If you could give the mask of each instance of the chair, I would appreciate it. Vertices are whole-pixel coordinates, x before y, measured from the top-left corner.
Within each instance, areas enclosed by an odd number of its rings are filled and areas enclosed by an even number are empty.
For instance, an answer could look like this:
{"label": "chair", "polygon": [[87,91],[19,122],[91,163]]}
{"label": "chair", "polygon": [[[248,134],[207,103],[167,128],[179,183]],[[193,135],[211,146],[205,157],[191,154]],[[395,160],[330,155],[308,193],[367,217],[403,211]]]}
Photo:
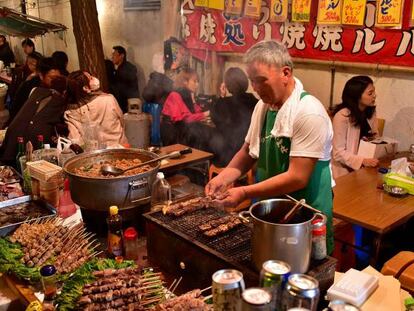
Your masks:
{"label": "chair", "polygon": [[[226,211],[231,212],[239,211],[248,208],[252,203],[251,199],[246,199],[237,206],[232,208],[226,208]],[[235,185],[239,184],[242,179],[246,178],[246,184],[249,185],[254,183],[254,174],[252,169],[251,168],[244,176],[240,177],[238,181],[237,181],[232,185],[237,184]],[[224,170],[224,168],[215,166],[214,164],[211,164],[209,170],[209,180],[210,180],[216,175],[220,174],[220,172]]]}
{"label": "chair", "polygon": [[380,137],[384,136],[383,135],[384,128],[385,124],[385,119],[383,119],[377,118],[378,124],[378,132]]}

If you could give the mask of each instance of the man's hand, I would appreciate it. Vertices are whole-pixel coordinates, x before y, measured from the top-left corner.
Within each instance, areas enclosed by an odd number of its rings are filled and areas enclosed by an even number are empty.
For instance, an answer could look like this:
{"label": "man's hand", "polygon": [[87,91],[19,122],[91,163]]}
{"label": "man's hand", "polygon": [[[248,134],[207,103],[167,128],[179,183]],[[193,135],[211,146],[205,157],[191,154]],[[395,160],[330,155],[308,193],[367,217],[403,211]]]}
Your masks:
{"label": "man's hand", "polygon": [[214,206],[219,207],[224,207],[222,208],[229,207],[234,207],[236,206],[244,200],[246,199],[246,193],[243,188],[244,187],[237,187],[229,189],[226,191],[226,195],[224,198],[220,199],[215,199],[213,202]]}
{"label": "man's hand", "polygon": [[374,158],[366,158],[364,159],[363,160],[362,165],[365,167],[374,167],[378,166],[379,162],[379,160]]}
{"label": "man's hand", "polygon": [[222,178],[218,175],[209,181],[205,188],[205,194],[208,196],[214,196],[219,193],[226,191],[228,185],[226,184]]}

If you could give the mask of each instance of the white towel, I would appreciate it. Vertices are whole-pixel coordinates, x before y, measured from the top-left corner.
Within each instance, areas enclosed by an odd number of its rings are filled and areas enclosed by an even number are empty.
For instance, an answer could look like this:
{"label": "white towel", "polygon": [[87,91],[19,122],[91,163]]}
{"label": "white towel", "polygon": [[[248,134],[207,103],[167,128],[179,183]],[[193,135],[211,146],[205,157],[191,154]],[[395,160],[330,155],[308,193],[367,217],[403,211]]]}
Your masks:
{"label": "white towel", "polygon": [[[292,93],[279,110],[277,114],[275,123],[270,135],[274,137],[286,137],[291,138],[293,134],[293,127],[294,121],[299,110],[299,106],[300,96],[303,91],[303,85],[298,79],[294,78],[295,82],[295,87]],[[259,156],[260,150],[260,138],[266,114],[269,108],[269,105],[265,104],[261,99],[257,104],[253,113],[250,126],[245,140],[249,145],[249,155],[256,160]]]}

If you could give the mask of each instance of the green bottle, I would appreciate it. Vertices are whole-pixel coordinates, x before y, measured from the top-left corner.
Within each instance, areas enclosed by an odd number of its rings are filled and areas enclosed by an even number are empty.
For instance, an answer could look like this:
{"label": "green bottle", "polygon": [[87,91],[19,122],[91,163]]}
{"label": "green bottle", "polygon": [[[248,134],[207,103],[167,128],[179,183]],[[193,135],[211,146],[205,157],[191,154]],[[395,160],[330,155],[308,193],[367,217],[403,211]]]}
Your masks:
{"label": "green bottle", "polygon": [[21,173],[20,160],[19,162],[20,157],[24,156],[25,154],[24,142],[24,138],[22,136],[18,136],[17,139],[17,149],[16,162],[16,166],[19,170]]}

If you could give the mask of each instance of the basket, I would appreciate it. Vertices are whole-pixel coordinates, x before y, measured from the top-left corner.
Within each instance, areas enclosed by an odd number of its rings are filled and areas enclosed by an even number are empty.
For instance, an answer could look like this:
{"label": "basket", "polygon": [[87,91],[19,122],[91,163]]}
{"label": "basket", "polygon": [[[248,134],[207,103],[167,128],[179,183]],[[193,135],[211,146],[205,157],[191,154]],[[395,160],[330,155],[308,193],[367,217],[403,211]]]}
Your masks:
{"label": "basket", "polygon": [[29,172],[31,177],[43,182],[53,182],[51,181],[60,182],[63,178],[63,172],[62,168],[56,165],[51,163],[44,160],[38,160],[40,161],[28,162],[27,165],[28,169],[29,167]]}

